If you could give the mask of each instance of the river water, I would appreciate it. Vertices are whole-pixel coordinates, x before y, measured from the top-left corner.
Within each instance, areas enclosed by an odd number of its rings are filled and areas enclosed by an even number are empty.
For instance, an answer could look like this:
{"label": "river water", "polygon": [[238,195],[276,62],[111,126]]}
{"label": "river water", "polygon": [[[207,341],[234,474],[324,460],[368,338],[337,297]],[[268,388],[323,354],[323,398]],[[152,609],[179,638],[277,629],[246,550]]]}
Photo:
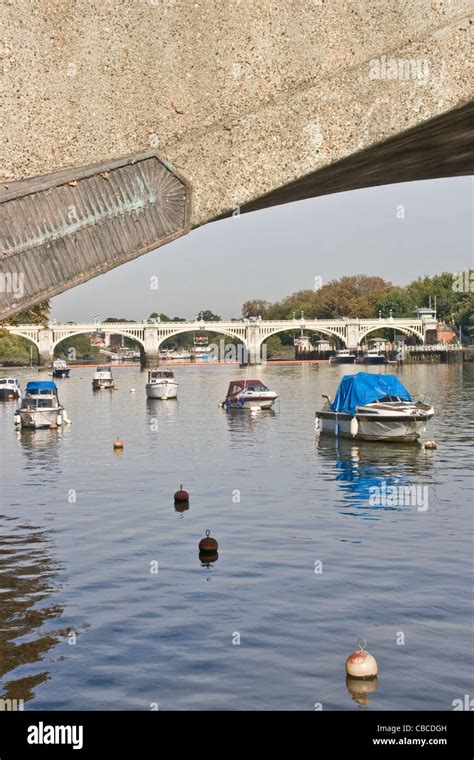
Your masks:
{"label": "river water", "polygon": [[[73,369],[69,380],[58,380],[59,392],[73,425],[62,430],[14,431],[12,403],[1,403],[0,697],[25,700],[25,709],[304,709],[450,710],[453,701],[472,693],[472,469],[474,364],[405,366],[396,372],[415,397],[430,395],[437,410],[427,433],[439,443],[435,452],[412,446],[319,440],[314,430],[314,412],[325,392],[333,395],[341,375],[356,369],[313,365],[276,365],[250,370],[281,396],[275,413],[226,412],[218,407],[230,380],[247,373],[231,365],[177,367],[178,401],[146,401],[145,376],[138,368],[114,369],[118,390],[93,394],[91,386],[92,369]],[[361,636],[377,659],[380,673],[376,683],[361,687],[345,680],[344,663]],[[421,505],[373,505],[370,488],[383,482],[387,485],[417,485],[428,500]],[[198,544],[208,528],[219,541],[219,559],[206,567],[199,559]],[[176,512],[172,495],[182,482],[191,495],[189,511]],[[113,441],[119,435],[126,445],[122,454],[114,454]],[[38,373],[22,370],[17,373],[23,385]]]}

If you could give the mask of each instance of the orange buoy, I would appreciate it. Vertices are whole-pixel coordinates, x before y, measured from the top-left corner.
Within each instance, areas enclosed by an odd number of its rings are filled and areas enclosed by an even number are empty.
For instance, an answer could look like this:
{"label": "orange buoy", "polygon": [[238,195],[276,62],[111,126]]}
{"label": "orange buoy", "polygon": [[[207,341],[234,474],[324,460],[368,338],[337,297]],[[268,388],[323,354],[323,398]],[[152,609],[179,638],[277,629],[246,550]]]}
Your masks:
{"label": "orange buoy", "polygon": [[367,679],[372,679],[377,677],[378,669],[377,663],[374,657],[370,653],[365,650],[366,642],[363,638],[358,641],[359,649],[351,654],[346,660],[345,667],[347,675],[354,678]]}
{"label": "orange buoy", "polygon": [[199,549],[200,553],[208,554],[212,554],[217,553],[218,547],[218,543],[216,539],[210,537],[210,531],[206,529],[206,537],[202,539],[199,544]]}
{"label": "orange buoy", "polygon": [[183,485],[181,484],[179,489],[174,495],[174,499],[175,503],[179,503],[188,502],[189,500],[189,495],[187,491],[183,490]]}
{"label": "orange buoy", "polygon": [[121,440],[118,436],[114,442],[113,447],[113,448],[117,450],[121,450],[124,448],[124,444],[122,440]]}

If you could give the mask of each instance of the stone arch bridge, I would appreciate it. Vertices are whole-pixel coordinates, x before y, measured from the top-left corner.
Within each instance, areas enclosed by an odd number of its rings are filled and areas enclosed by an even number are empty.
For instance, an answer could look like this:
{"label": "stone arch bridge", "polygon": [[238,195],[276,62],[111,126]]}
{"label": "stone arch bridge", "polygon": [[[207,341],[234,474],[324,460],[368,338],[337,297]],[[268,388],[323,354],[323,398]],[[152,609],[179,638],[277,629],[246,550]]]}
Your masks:
{"label": "stone arch bridge", "polygon": [[334,344],[356,349],[367,335],[377,330],[389,328],[408,336],[414,336],[421,343],[425,343],[428,331],[436,330],[437,321],[430,317],[412,318],[377,317],[369,319],[340,318],[327,320],[298,318],[283,320],[252,320],[208,322],[201,320],[186,322],[157,323],[141,322],[62,324],[51,323],[44,326],[25,324],[15,327],[6,325],[5,329],[11,334],[23,337],[34,343],[38,350],[40,365],[46,365],[51,361],[56,346],[62,341],[72,336],[100,331],[107,334],[121,334],[140,343],[145,364],[149,366],[158,364],[160,347],[169,338],[188,332],[216,332],[240,341],[244,345],[247,363],[259,365],[262,361],[262,346],[266,339],[273,335],[291,330],[314,332],[326,337]]}

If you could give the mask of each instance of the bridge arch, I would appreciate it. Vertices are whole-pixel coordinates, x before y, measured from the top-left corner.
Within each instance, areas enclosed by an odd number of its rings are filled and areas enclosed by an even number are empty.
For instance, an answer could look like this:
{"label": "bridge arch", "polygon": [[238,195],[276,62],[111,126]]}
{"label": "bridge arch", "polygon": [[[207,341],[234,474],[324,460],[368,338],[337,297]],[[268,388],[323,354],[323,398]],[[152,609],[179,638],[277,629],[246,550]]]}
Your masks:
{"label": "bridge arch", "polygon": [[[311,332],[333,339],[344,346],[347,346],[347,339],[345,335],[338,331],[323,327],[313,327],[309,325],[304,325],[302,329],[306,332]],[[301,329],[301,325],[299,324],[293,327],[277,327],[261,337],[260,346],[269,338],[276,334],[284,332],[297,331]]]}
{"label": "bridge arch", "polygon": [[359,337],[360,342],[369,335],[374,332],[381,329],[396,329],[396,331],[411,337],[416,337],[420,343],[424,342],[424,332],[412,326],[402,326],[389,322],[384,322],[360,330]]}
{"label": "bridge arch", "polygon": [[167,335],[160,336],[158,340],[158,348],[160,348],[165,341],[178,335],[193,332],[200,333],[202,334],[212,332],[227,336],[239,341],[248,349],[247,342],[244,336],[232,331],[218,327],[219,323],[216,323],[216,327],[213,326],[211,330],[207,325],[205,330],[198,327],[193,328],[188,326],[185,328],[174,330]]}
{"label": "bridge arch", "polygon": [[[116,329],[105,329],[105,331],[101,325],[100,332],[105,332],[111,335],[119,334],[137,342],[145,350],[145,345],[144,340],[132,333],[120,328]],[[88,329],[81,329],[79,330],[72,331],[65,335],[61,335],[58,339],[53,335],[52,348],[53,355],[56,347],[63,341],[75,336],[84,335],[89,335],[91,331]]]}

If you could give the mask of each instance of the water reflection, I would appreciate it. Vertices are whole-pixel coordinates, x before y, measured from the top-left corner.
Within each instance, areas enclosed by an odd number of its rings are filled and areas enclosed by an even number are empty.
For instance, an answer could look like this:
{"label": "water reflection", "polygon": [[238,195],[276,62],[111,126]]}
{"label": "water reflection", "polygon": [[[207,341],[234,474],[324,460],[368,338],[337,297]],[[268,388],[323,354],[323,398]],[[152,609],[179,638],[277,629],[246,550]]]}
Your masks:
{"label": "water reflection", "polygon": [[344,509],[343,514],[353,514],[375,520],[374,511],[406,511],[413,508],[403,503],[403,499],[397,504],[395,499],[388,497],[394,490],[417,487],[417,495],[420,488],[425,487],[430,477],[432,461],[419,446],[404,444],[386,444],[378,442],[354,442],[348,439],[337,439],[332,436],[320,435],[316,443],[318,454],[330,464],[332,477],[345,498],[356,508],[357,512],[349,513]]}
{"label": "water reflection", "polygon": [[58,476],[61,472],[59,448],[62,437],[65,433],[63,429],[59,428],[55,430],[49,429],[40,429],[36,430],[26,428],[16,432],[17,439],[25,458],[25,471],[41,472],[41,479],[35,477],[34,481],[27,483],[36,487],[41,483],[42,486],[56,480]]}
{"label": "water reflection", "polygon": [[[51,593],[58,588],[57,574],[61,570],[52,558],[48,534],[37,526],[16,524],[13,530],[11,524],[19,519],[1,516],[4,530],[0,538],[0,576],[2,581],[0,591],[0,697],[8,699],[22,699],[26,702],[34,698],[36,687],[50,678],[49,672],[38,665],[67,632],[63,631],[42,632],[42,628],[59,618],[64,612],[62,605],[47,603]],[[19,668],[18,677],[6,677]],[[20,675],[28,670],[29,676]],[[35,672],[31,675],[32,665]]]}
{"label": "water reflection", "polygon": [[346,688],[351,695],[353,700],[363,707],[369,706],[370,702],[370,696],[374,694],[378,686],[378,678],[367,680],[353,677],[348,675],[346,678]]}

